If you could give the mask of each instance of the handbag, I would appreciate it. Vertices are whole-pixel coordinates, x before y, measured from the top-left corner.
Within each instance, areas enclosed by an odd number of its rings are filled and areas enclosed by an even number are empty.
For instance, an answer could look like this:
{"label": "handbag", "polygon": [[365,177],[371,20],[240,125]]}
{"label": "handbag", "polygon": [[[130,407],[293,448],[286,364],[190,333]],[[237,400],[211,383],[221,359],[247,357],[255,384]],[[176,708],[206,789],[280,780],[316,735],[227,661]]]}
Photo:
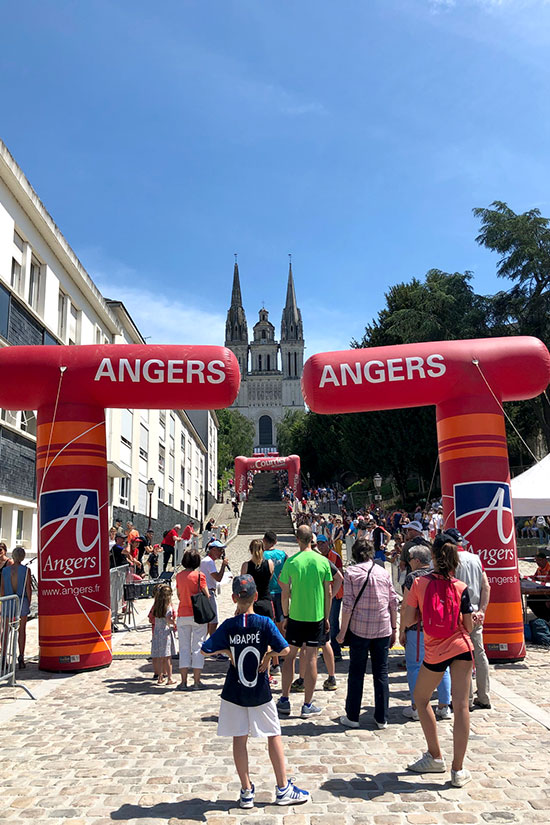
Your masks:
{"label": "handbag", "polygon": [[191,599],[193,611],[193,618],[196,624],[208,624],[214,621],[216,614],[210,603],[210,601],[203,591],[200,585],[200,573],[199,571],[198,580],[198,589],[197,593],[191,595]]}
{"label": "handbag", "polygon": [[344,639],[344,645],[349,647],[350,643],[350,633],[351,635],[350,626],[352,617],[355,609],[368,583],[372,570],[374,566],[374,562],[371,562],[371,567],[355,601],[352,610],[350,614],[350,618],[348,626]]}

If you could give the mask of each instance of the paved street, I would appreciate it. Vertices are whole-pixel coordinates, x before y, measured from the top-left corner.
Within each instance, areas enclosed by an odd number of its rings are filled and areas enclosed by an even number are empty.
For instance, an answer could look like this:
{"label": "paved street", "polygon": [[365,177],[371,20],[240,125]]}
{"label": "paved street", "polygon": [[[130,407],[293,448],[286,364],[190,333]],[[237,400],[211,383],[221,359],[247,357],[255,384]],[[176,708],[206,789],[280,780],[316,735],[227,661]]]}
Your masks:
{"label": "paved street", "polygon": [[[20,677],[39,697],[34,703],[21,692],[0,687],[0,721],[2,725],[0,796],[0,822],[104,825],[119,821],[139,824],[207,822],[211,825],[231,825],[244,817],[249,825],[332,825],[336,822],[383,825],[450,823],[548,822],[550,818],[547,759],[550,743],[549,652],[530,648],[525,663],[492,667],[494,709],[472,713],[472,733],[466,765],[475,777],[463,790],[450,787],[450,775],[408,775],[404,766],[423,751],[423,739],[419,723],[407,722],[400,712],[408,699],[405,673],[399,666],[400,652],[392,652],[390,675],[390,725],[384,732],[373,729],[371,679],[367,678],[361,729],[352,732],[338,725],[344,702],[347,662],[340,663],[336,693],[317,692],[315,701],[324,708],[321,716],[303,722],[299,717],[301,697],[292,698],[293,716],[282,723],[289,770],[300,785],[312,791],[312,803],[299,809],[272,806],[274,783],[264,742],[256,740],[250,746],[252,772],[258,789],[256,808],[245,812],[236,806],[239,784],[234,772],[230,741],[216,738],[216,718],[225,665],[221,662],[207,662],[204,679],[209,689],[196,694],[152,685],[152,664],[139,656],[149,650],[151,632],[145,627],[150,601],[138,604],[140,630],[115,635],[115,652],[120,655],[107,670],[61,677],[39,673],[33,661]],[[234,572],[247,555],[248,539],[237,538],[227,551]],[[445,754],[451,754],[452,723],[440,722],[439,729]],[[222,615],[230,614],[229,588],[225,587],[221,597]],[[30,626],[29,655],[36,651],[36,624]]]}

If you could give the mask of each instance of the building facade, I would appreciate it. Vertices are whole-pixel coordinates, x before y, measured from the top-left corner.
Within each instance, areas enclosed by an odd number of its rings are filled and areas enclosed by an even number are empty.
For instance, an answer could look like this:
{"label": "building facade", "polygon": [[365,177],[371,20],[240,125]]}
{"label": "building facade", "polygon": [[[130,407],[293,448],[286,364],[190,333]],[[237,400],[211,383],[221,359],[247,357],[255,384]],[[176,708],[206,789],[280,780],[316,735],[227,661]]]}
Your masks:
{"label": "building facade", "polygon": [[[122,302],[106,299],[100,292],[74,253],[4,144],[0,140],[0,346],[25,345],[146,343]],[[205,411],[201,434],[186,411],[180,410],[147,410],[117,409],[106,411],[110,519],[132,520],[141,531],[147,527],[150,515],[157,539],[161,540],[163,531],[188,518],[199,524],[216,495],[217,465],[217,418],[214,412]],[[2,409],[0,413],[0,538],[12,549],[17,543],[34,552],[38,546],[35,480],[36,422],[34,411],[13,411]],[[149,478],[155,482],[153,494],[146,492]]]}
{"label": "building facade", "polygon": [[269,320],[269,312],[263,307],[259,312],[259,319],[253,328],[252,340],[249,341],[248,327],[242,300],[238,265],[235,261],[231,305],[227,313],[225,345],[233,351],[238,360],[241,372],[241,387],[233,407],[252,421],[255,427],[254,450],[261,451],[277,449],[277,426],[288,410],[303,409],[304,405],[300,381],[303,369],[304,347],[303,327],[301,313],[297,305],[291,263],[289,267],[286,302],[282,315],[280,341],[275,339],[275,327]]}

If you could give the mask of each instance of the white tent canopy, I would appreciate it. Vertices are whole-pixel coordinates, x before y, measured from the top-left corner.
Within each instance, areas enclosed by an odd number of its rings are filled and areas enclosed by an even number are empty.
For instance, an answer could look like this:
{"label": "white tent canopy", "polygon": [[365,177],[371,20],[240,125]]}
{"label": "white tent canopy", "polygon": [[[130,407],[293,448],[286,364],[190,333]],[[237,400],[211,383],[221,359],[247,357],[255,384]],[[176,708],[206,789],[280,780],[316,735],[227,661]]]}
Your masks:
{"label": "white tent canopy", "polygon": [[514,516],[527,516],[550,515],[550,453],[536,464],[511,480],[513,509]]}

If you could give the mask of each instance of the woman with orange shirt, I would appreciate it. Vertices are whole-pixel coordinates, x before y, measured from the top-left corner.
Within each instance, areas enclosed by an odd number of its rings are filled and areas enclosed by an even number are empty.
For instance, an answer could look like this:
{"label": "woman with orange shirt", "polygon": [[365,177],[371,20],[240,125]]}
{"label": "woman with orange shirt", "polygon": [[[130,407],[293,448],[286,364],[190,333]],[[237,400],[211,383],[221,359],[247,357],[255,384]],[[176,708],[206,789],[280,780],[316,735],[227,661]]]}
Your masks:
{"label": "woman with orange shirt", "polygon": [[204,662],[204,658],[201,653],[201,645],[206,639],[208,624],[197,624],[194,620],[191,596],[197,594],[201,588],[206,597],[210,597],[204,574],[198,570],[200,563],[200,555],[196,550],[186,549],[182,559],[183,570],[176,575],[176,586],[179,602],[177,617],[177,627],[179,643],[179,666],[181,677],[181,682],[177,689],[186,691],[189,667],[193,668],[194,683],[193,688],[198,689],[203,687],[200,678]]}
{"label": "woman with orange shirt", "polygon": [[432,549],[434,573],[415,579],[410,590],[404,614],[405,627],[409,627],[419,620],[423,623],[425,648],[424,659],[419,671],[414,694],[414,699],[427,744],[427,751],[419,760],[408,766],[409,770],[421,773],[444,773],[446,768],[438,740],[436,719],[430,701],[434,691],[439,684],[447,667],[450,668],[454,719],[453,734],[453,760],[451,768],[451,784],[456,787],[461,787],[471,780],[470,772],[462,767],[469,736],[469,688],[472,674],[473,646],[469,635],[473,628],[472,609],[466,585],[453,577],[459,562],[457,546],[436,537]]}

